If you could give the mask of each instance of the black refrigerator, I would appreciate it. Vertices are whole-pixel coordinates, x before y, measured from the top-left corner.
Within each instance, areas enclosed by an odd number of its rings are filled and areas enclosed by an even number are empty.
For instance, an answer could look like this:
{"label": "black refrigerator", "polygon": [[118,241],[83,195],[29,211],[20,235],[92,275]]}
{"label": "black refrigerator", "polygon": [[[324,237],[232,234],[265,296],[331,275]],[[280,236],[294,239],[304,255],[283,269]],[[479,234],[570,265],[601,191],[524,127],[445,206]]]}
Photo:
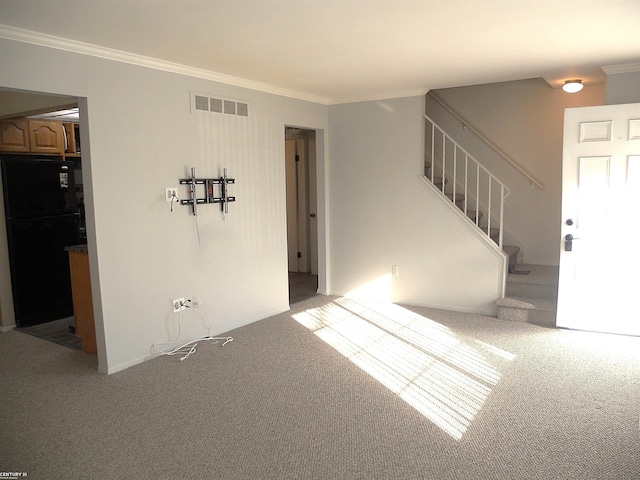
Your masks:
{"label": "black refrigerator", "polygon": [[37,324],[72,316],[73,311],[68,254],[64,247],[79,244],[80,214],[76,200],[73,162],[67,161],[20,156],[2,155],[0,159],[1,165],[11,277],[16,323],[18,327]]}

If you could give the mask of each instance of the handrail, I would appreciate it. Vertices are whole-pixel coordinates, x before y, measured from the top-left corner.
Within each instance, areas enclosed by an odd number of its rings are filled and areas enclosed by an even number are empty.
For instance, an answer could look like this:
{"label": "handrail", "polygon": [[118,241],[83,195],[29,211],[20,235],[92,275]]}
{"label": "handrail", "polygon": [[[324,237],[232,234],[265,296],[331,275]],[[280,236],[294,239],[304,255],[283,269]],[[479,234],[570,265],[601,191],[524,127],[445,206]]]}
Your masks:
{"label": "handrail", "polygon": [[534,185],[541,189],[545,189],[544,184],[517,162],[510,157],[480,132],[471,125],[462,117],[456,112],[433,91],[430,91],[426,94],[429,95],[435,100],[463,125],[463,128],[468,129],[471,131],[487,145],[523,175]]}
{"label": "handrail", "polygon": [[[424,114],[425,122],[429,123],[431,143],[429,150],[430,158],[430,174],[427,178],[434,184],[440,183],[439,190],[455,204],[458,184],[458,152],[461,156],[460,163],[463,170],[464,179],[460,181],[464,201],[461,209],[466,217],[469,211],[468,197],[472,188],[468,185],[470,163],[475,175],[475,191],[472,199],[475,205],[475,219],[470,220],[490,238],[492,237],[492,219],[497,217],[498,227],[498,239],[496,243],[501,247],[503,243],[504,211],[504,202],[510,192],[509,188],[487,169],[482,165],[428,116]],[[498,214],[494,216],[492,210],[492,191],[494,182],[499,189],[499,195]],[[487,227],[479,227],[479,208],[484,204],[487,208]],[[453,179],[452,186],[453,193],[445,193],[445,187],[448,175]],[[442,175],[442,183],[435,175],[436,168]],[[481,171],[486,178],[486,183],[480,184]],[[436,137],[441,141],[440,148],[436,152]],[[447,168],[447,159],[449,155],[453,167]],[[486,189],[486,198],[481,196],[481,187]],[[447,143],[453,148],[452,153],[448,154]],[[442,157],[437,162],[436,164],[436,156]]]}

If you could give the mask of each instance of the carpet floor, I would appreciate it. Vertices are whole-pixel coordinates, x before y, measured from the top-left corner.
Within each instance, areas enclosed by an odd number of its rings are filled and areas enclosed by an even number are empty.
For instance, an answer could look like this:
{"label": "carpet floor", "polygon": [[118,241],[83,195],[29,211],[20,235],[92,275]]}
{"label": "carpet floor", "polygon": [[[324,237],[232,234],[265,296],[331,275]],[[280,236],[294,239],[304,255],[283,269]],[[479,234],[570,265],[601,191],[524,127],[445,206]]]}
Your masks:
{"label": "carpet floor", "polygon": [[234,480],[339,479],[395,480],[445,479],[523,479],[628,480],[640,478],[640,338],[561,330],[501,321],[492,317],[386,304],[368,304],[340,297],[315,296],[294,305],[290,311],[229,332],[235,340],[224,346],[202,343],[190,358],[161,357],[107,377],[96,372],[96,357],[12,331],[0,335],[0,419],[0,472],[26,472],[29,479],[132,479],[214,478]]}

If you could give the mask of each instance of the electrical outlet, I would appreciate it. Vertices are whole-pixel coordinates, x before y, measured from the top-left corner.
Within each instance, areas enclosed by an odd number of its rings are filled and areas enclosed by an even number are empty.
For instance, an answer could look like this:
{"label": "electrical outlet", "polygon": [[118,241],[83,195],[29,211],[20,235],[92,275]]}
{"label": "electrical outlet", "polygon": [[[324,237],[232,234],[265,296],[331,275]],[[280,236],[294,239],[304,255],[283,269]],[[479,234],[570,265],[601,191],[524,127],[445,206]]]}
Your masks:
{"label": "electrical outlet", "polygon": [[398,276],[398,265],[392,265],[392,276]]}
{"label": "electrical outlet", "polygon": [[177,193],[177,188],[175,187],[167,187],[165,190],[165,200],[169,202],[173,200],[174,196],[176,199],[178,198]]}
{"label": "electrical outlet", "polygon": [[182,298],[174,299],[172,302],[173,308],[173,312],[176,313],[181,311],[182,310],[186,309],[186,301],[184,297],[180,297]]}

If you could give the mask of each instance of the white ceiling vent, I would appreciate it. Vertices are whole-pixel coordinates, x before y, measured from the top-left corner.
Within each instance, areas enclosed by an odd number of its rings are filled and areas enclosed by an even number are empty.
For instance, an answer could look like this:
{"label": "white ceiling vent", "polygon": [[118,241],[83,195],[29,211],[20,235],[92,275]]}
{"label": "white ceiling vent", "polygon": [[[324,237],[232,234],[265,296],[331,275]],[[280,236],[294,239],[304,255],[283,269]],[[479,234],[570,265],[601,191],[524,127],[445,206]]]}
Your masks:
{"label": "white ceiling vent", "polygon": [[234,116],[249,117],[249,106],[247,102],[238,100],[219,97],[218,98],[205,94],[191,92],[191,112],[208,112],[217,114],[236,115]]}

